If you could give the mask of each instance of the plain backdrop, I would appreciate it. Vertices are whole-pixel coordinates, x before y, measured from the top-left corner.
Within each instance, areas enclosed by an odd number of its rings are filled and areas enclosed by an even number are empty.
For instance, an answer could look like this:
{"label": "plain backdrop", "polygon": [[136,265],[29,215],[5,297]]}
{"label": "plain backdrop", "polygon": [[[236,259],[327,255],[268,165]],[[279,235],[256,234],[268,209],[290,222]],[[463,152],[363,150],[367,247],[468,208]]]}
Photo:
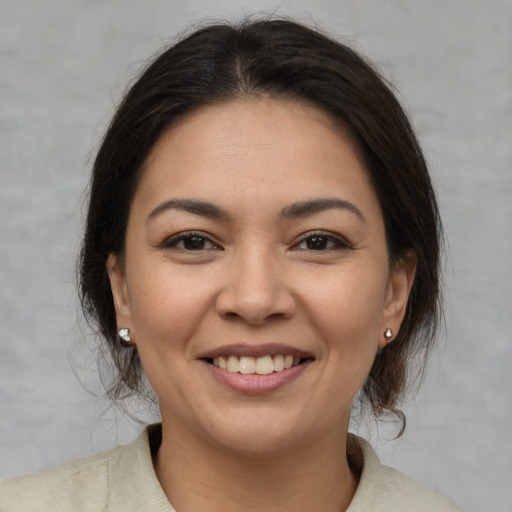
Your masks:
{"label": "plain backdrop", "polygon": [[94,151],[123,90],[148,57],[188,27],[203,19],[238,18],[245,14],[261,12],[290,15],[336,35],[370,57],[398,88],[427,154],[439,195],[447,236],[446,291],[446,333],[432,361],[426,383],[413,403],[407,405],[408,429],[402,439],[391,442],[392,429],[361,426],[360,431],[372,429],[371,439],[384,461],[446,495],[469,512],[512,511],[512,371],[512,1],[506,0],[469,1],[343,0],[281,1],[207,0],[0,0],[0,478],[39,469],[131,440],[142,427],[115,414],[98,394],[95,363],[90,353],[91,338],[78,321],[74,265],[82,228],[83,196]]}

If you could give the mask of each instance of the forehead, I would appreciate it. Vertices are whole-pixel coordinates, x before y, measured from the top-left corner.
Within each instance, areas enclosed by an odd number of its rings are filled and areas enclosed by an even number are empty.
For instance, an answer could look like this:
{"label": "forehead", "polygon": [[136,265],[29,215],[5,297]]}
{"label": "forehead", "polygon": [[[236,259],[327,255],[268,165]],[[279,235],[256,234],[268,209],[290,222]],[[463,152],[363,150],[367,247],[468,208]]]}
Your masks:
{"label": "forehead", "polygon": [[278,202],[292,202],[309,197],[325,197],[335,194],[359,196],[363,202],[376,202],[376,197],[357,146],[349,135],[332,121],[328,115],[315,108],[298,102],[263,99],[253,99],[212,105],[201,108],[164,132],[153,149],[146,163],[135,201],[144,203],[163,201],[172,197],[191,196],[212,200],[263,201],[266,205],[273,198]]}

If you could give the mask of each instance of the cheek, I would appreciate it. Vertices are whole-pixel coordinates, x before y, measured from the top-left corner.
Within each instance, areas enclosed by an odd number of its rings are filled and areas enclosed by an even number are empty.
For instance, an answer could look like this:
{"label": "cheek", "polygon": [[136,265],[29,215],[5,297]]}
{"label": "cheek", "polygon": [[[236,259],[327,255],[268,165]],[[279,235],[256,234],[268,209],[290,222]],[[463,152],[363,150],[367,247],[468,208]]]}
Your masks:
{"label": "cheek", "polygon": [[[174,348],[186,341],[200,324],[212,302],[214,293],[211,284],[213,280],[207,278],[196,268],[175,270],[166,261],[148,265],[139,265],[131,276],[131,286],[128,290],[133,321],[138,343],[155,345],[162,344],[161,348]],[[144,271],[138,269],[149,269]]]}
{"label": "cheek", "polygon": [[[324,382],[336,390],[336,396],[345,396],[349,401],[353,398],[365,381],[373,363],[377,349],[381,328],[381,318],[384,301],[386,283],[380,272],[359,272],[354,268],[350,272],[342,273],[328,282],[323,287],[317,286],[311,309],[315,311],[315,324],[324,342],[324,357],[326,361],[326,375],[330,378]],[[319,293],[322,287],[325,293]]]}
{"label": "cheek", "polygon": [[351,268],[333,275],[309,289],[308,295],[311,306],[317,313],[317,317],[320,327],[329,334],[329,339],[338,339],[347,343],[358,340],[359,342],[366,338],[371,338],[376,343],[375,335],[379,329],[383,309],[386,286],[386,280],[382,273],[367,267],[363,269]]}

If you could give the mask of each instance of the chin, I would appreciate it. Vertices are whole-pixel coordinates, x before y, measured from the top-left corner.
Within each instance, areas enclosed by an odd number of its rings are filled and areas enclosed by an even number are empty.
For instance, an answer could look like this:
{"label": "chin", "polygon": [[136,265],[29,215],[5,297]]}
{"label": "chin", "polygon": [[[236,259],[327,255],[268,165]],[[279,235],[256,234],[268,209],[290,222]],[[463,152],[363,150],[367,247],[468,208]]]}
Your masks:
{"label": "chin", "polygon": [[318,426],[305,424],[294,417],[273,414],[267,411],[267,415],[261,410],[248,416],[244,414],[239,415],[233,414],[223,418],[223,423],[218,425],[219,429],[210,429],[207,433],[208,437],[220,447],[234,454],[246,457],[267,457],[281,454],[296,446],[303,445],[307,438],[312,438],[323,435],[321,431],[317,431]]}

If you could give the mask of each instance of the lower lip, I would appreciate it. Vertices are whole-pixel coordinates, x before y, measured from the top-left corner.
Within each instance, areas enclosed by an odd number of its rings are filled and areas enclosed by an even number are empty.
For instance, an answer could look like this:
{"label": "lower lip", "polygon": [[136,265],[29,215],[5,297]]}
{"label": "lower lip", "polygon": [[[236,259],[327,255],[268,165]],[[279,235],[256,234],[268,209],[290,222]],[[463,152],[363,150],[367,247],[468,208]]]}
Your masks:
{"label": "lower lip", "polygon": [[208,368],[211,373],[219,382],[235,391],[254,395],[263,394],[275,391],[293,382],[298,379],[312,362],[311,360],[307,360],[296,366],[266,375],[236,373],[221,369],[205,361],[204,363]]}

